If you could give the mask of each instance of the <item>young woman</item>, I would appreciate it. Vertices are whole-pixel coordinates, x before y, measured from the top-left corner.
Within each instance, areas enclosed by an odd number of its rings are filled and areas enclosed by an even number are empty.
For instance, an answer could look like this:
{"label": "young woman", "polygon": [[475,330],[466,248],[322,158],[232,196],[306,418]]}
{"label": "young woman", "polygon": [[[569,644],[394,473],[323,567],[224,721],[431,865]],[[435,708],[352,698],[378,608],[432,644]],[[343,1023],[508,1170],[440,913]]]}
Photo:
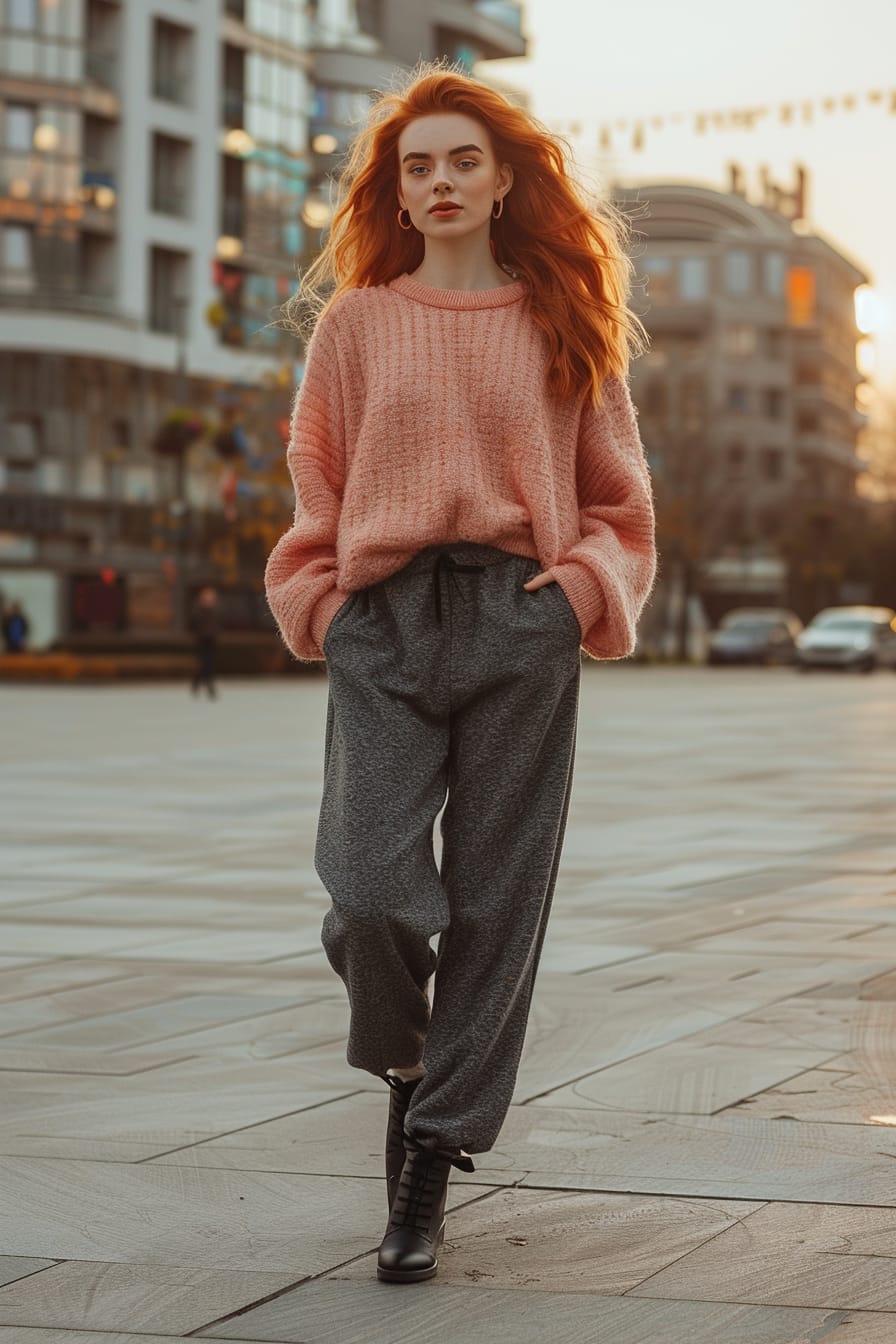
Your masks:
{"label": "young woman", "polygon": [[[296,495],[295,522],[268,558],[265,589],[285,642],[300,660],[326,660],[329,677],[323,792],[314,864],[333,902],[321,930],[327,957],[346,985],[351,1008],[348,1063],[383,1078],[391,1087],[386,1159],[389,1219],[377,1262],[379,1278],[414,1282],[435,1274],[451,1166],[474,1171],[469,1155],[492,1148],[510,1105],[559,863],[572,781],[581,649],[596,659],[622,658],[633,650],[636,621],[653,585],[655,560],[651,486],[626,380],[629,356],[645,347],[644,330],[626,305],[631,264],[622,248],[628,222],[611,207],[586,205],[567,173],[561,144],[506,98],[462,75],[431,66],[377,102],[349,157],[329,241],[306,280],[301,302],[324,280],[332,291],[314,328],[287,452]],[[443,805],[441,868],[434,862],[432,826]]]}

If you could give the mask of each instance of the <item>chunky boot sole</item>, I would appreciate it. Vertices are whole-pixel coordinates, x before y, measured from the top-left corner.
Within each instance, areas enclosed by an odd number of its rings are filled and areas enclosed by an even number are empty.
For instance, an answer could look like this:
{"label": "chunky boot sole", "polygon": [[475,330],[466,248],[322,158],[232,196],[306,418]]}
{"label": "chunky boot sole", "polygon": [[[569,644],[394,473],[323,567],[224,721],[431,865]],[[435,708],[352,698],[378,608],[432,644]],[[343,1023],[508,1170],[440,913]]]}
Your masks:
{"label": "chunky boot sole", "polygon": [[[378,1266],[377,1271],[377,1280],[391,1282],[420,1282],[434,1277],[437,1273],[439,1261],[437,1257],[431,1266],[416,1270],[403,1271],[395,1269],[385,1269]],[[443,1221],[435,1240],[434,1249],[437,1253],[444,1239],[445,1227],[445,1222]]]}

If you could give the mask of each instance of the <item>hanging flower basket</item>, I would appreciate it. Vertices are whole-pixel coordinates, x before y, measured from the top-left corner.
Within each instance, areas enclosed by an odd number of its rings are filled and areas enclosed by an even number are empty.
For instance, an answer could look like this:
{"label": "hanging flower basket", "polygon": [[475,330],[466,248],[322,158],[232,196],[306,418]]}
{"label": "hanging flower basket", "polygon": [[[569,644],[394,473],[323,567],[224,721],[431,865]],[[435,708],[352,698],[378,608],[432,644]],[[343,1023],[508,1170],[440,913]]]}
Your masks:
{"label": "hanging flower basket", "polygon": [[184,453],[188,447],[202,437],[206,428],[204,421],[194,412],[187,410],[177,410],[170,413],[157,429],[153,439],[153,450],[160,455],[176,457]]}

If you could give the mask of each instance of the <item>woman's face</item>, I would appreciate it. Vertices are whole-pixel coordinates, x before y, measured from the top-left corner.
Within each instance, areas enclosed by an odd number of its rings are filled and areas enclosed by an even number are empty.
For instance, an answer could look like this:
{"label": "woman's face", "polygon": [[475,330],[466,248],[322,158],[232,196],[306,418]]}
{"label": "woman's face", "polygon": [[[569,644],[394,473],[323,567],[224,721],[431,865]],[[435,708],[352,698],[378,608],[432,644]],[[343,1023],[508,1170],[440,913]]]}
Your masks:
{"label": "woman's face", "polygon": [[494,202],[504,197],[512,183],[512,171],[508,165],[499,165],[496,161],[489,134],[483,124],[462,113],[440,113],[418,118],[408,125],[399,137],[399,204],[409,212],[413,226],[428,239],[457,238],[489,226]]}

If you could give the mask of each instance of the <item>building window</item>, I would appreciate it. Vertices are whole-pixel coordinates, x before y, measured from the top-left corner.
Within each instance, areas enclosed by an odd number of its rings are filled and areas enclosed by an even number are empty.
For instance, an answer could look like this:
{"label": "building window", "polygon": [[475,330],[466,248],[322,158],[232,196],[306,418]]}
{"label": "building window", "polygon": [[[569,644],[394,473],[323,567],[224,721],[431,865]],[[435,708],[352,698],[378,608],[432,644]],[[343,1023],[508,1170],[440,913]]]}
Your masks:
{"label": "building window", "polygon": [[772,297],[783,297],[785,292],[786,264],[786,259],[783,254],[774,252],[764,253],[763,264],[765,293]]}
{"label": "building window", "polygon": [[777,448],[765,448],[762,452],[762,467],[765,478],[769,480],[780,480],[783,476],[783,455],[781,450]]}
{"label": "building window", "polygon": [[9,457],[21,463],[32,463],[37,461],[42,454],[41,433],[41,420],[35,416],[22,415],[13,417],[8,420],[6,427],[7,452]]}
{"label": "building window", "polygon": [[383,26],[383,0],[357,0],[356,7],[358,28],[361,33],[379,40],[382,36]]}
{"label": "building window", "polygon": [[738,475],[742,474],[746,465],[747,456],[745,444],[736,442],[729,445],[727,452],[727,462],[729,470],[733,475]]}
{"label": "building window", "polygon": [[13,459],[7,459],[5,463],[5,488],[12,493],[32,493],[36,489],[37,481],[37,464],[30,462],[23,462]]}
{"label": "building window", "polygon": [[708,270],[707,259],[703,257],[683,257],[679,264],[679,294],[682,299],[688,301],[694,301],[706,299],[708,291]]}
{"label": "building window", "polygon": [[647,278],[647,299],[663,302],[673,298],[673,266],[670,258],[657,256],[643,258],[643,263]]}
{"label": "building window", "polygon": [[817,433],[820,428],[820,418],[817,411],[809,409],[801,409],[797,411],[796,420],[796,427],[797,433],[804,434],[808,434]]}
{"label": "building window", "polygon": [[193,36],[189,29],[163,19],[156,18],[154,26],[153,74],[153,93],[156,98],[185,106],[191,103],[193,56],[192,52]]}
{"label": "building window", "polygon": [[729,385],[727,393],[727,407],[730,412],[737,414],[748,414],[751,410],[751,389],[743,385]]}
{"label": "building window", "polygon": [[785,353],[785,332],[779,328],[767,328],[765,332],[765,346],[764,351],[765,357],[771,360],[779,360],[783,358]]}
{"label": "building window", "polygon": [[187,298],[189,279],[189,258],[187,254],[160,247],[152,247],[151,252],[150,277],[150,326],[155,331],[178,334],[181,329],[181,321],[186,319],[183,311]]}
{"label": "building window", "polygon": [[764,415],[770,419],[780,419],[784,416],[785,408],[785,397],[783,389],[775,388],[766,388],[763,393]]}
{"label": "building window", "polygon": [[3,226],[3,252],[2,257],[4,271],[30,271],[32,267],[32,254],[33,234],[30,226],[15,224],[7,224]]}
{"label": "building window", "polygon": [[3,141],[5,149],[20,152],[28,152],[32,151],[36,108],[30,104],[7,103],[4,110],[3,127]]}
{"label": "building window", "polygon": [[755,327],[749,324],[741,323],[734,323],[725,328],[723,334],[723,351],[726,356],[737,358],[744,358],[753,356],[756,352],[757,346],[757,332]]}
{"label": "building window", "polygon": [[685,432],[694,433],[702,429],[704,422],[705,392],[705,384],[703,376],[699,374],[692,374],[682,378],[680,386],[680,426]]}
{"label": "building window", "polygon": [[7,26],[13,30],[33,32],[37,30],[37,0],[7,0]]}
{"label": "building window", "polygon": [[4,224],[0,236],[2,251],[0,255],[0,283],[5,291],[25,292],[33,288],[35,279],[33,265],[33,231],[31,226],[15,224]]}
{"label": "building window", "polygon": [[746,294],[753,291],[753,258],[749,252],[742,250],[731,250],[725,256],[725,289],[730,294]]}
{"label": "building window", "polygon": [[159,133],[153,133],[152,208],[159,213],[185,218],[191,214],[190,188],[191,160],[191,146],[189,142]]}

